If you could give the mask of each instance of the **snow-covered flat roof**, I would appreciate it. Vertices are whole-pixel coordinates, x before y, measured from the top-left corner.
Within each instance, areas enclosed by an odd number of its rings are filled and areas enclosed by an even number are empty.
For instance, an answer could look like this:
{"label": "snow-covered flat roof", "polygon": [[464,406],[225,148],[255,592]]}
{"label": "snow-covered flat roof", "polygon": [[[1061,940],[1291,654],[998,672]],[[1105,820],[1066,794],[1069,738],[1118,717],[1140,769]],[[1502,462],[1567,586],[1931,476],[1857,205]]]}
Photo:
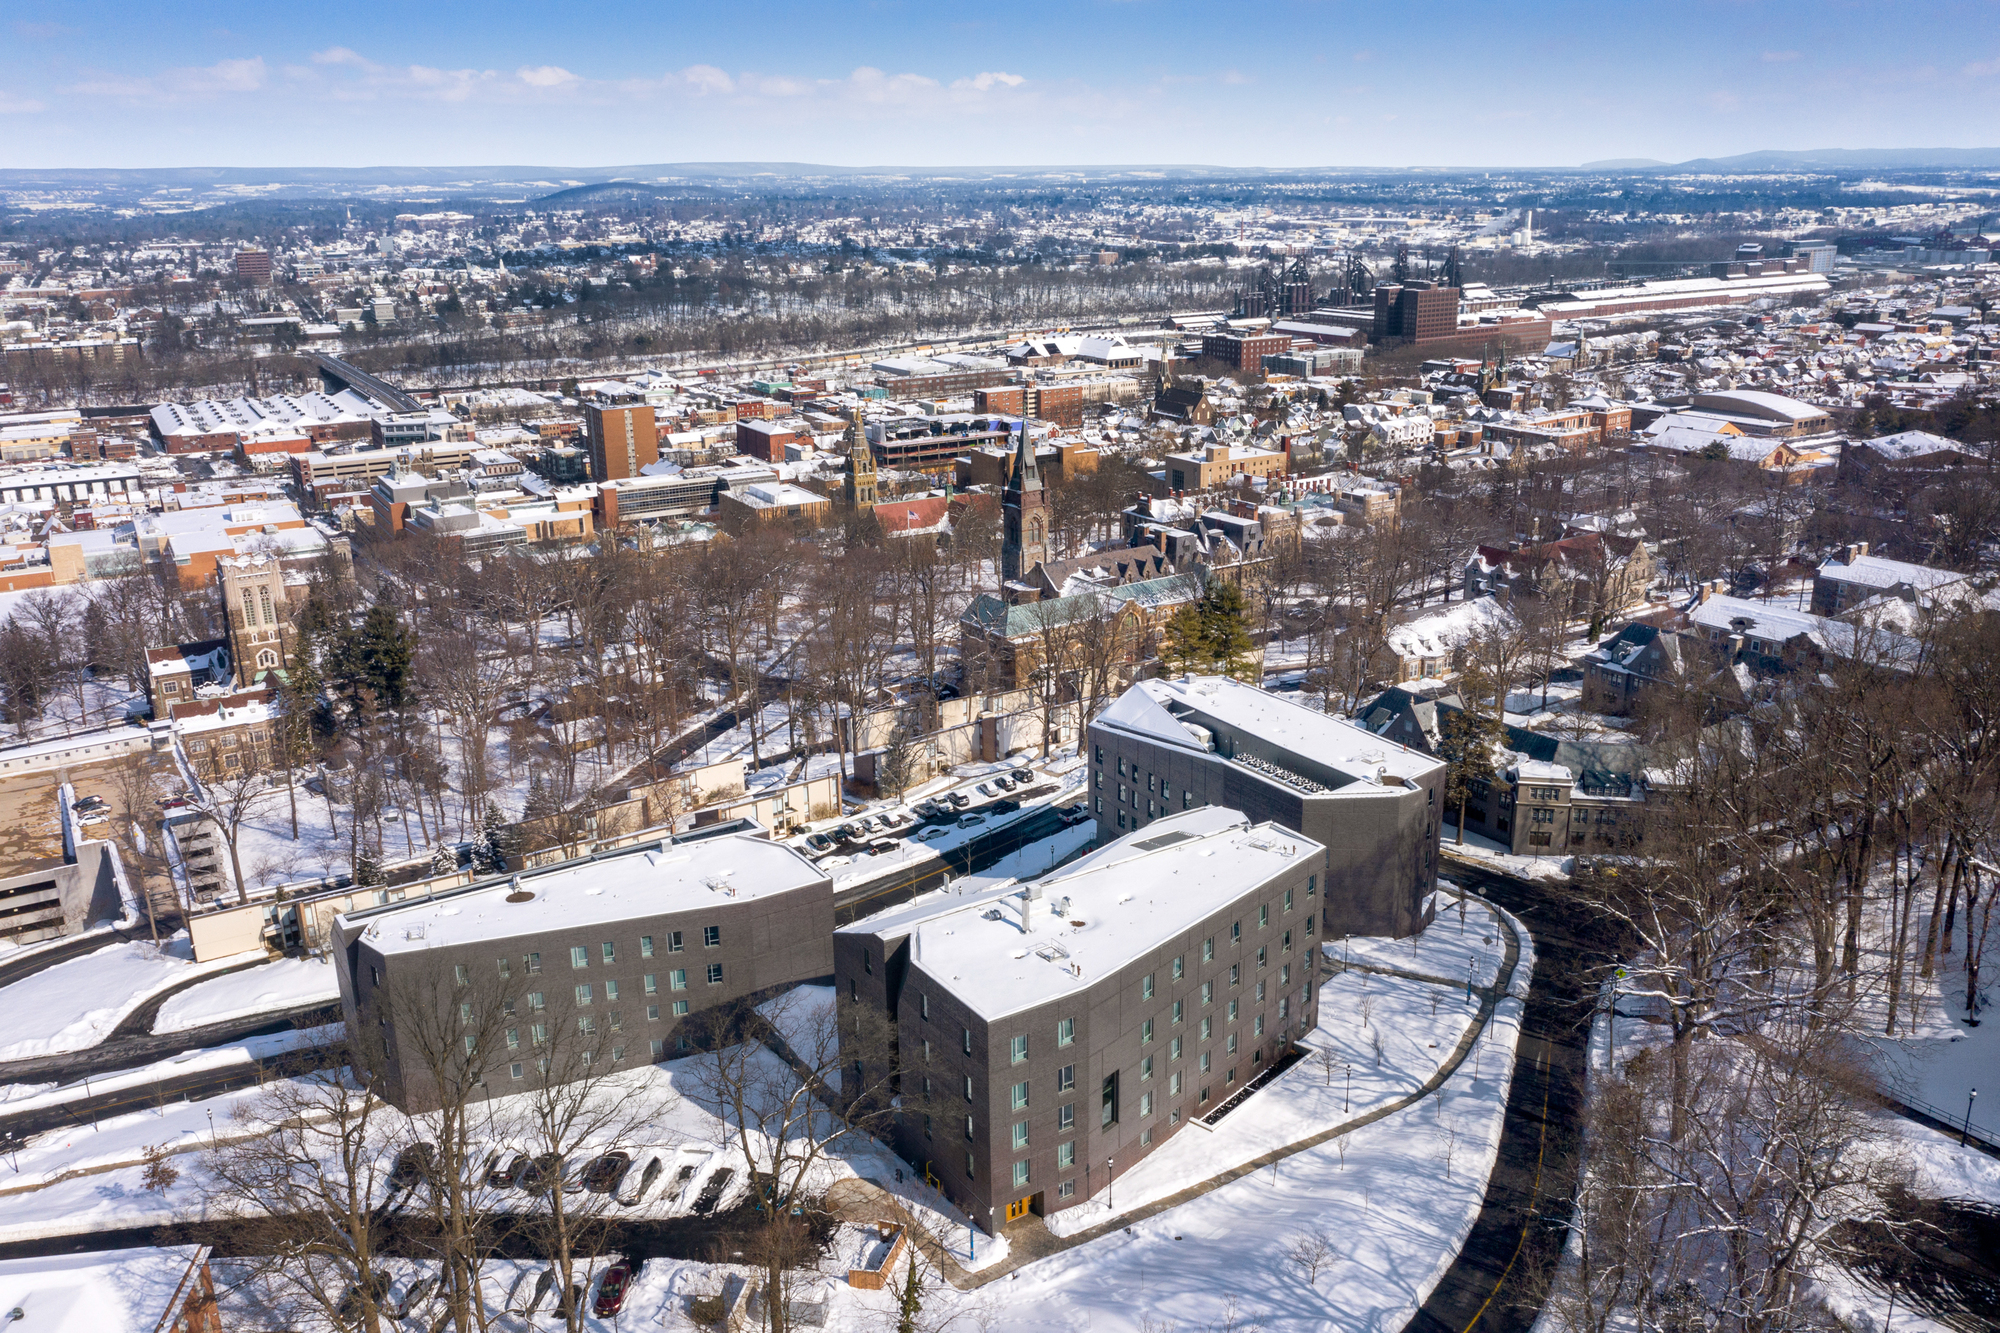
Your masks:
{"label": "snow-covered flat roof", "polygon": [[1829,563],[1819,571],[1821,576],[1844,583],[1884,589],[1907,585],[1920,591],[1962,581],[1966,576],[1962,573],[1869,555],[1862,555],[1844,564]]}
{"label": "snow-covered flat roof", "polygon": [[0,1308],[18,1312],[24,1328],[76,1333],[86,1330],[147,1330],[173,1322],[162,1318],[195,1292],[181,1285],[202,1248],[193,1245],[164,1248],[131,1248],[0,1261]]}
{"label": "snow-covered flat roof", "polygon": [[1383,790],[1376,778],[1386,777],[1394,787],[1426,777],[1442,766],[1441,761],[1380,738],[1353,721],[1310,709],[1271,692],[1224,677],[1204,676],[1140,681],[1101,714],[1098,722],[1157,742],[1203,753],[1208,749],[1186,725],[1212,722],[1336,771],[1356,781],[1336,789],[1335,795],[1350,795]]}
{"label": "snow-covered flat roof", "polygon": [[518,876],[520,890],[533,895],[527,902],[509,902],[515,887],[504,881],[468,893],[448,894],[351,919],[367,922],[362,937],[384,955],[609,923],[773,896],[826,881],[826,877],[798,852],[767,840],[740,834],[707,841],[647,847]]}
{"label": "snow-covered flat roof", "polygon": [[[1141,958],[1285,872],[1315,861],[1325,850],[1315,841],[1271,823],[1252,826],[1240,811],[1207,807],[1159,820],[1008,896],[972,895],[961,907],[924,920],[915,927],[911,964],[989,1021],[1077,992]],[[1019,894],[1037,892],[1048,908],[1024,931]]]}

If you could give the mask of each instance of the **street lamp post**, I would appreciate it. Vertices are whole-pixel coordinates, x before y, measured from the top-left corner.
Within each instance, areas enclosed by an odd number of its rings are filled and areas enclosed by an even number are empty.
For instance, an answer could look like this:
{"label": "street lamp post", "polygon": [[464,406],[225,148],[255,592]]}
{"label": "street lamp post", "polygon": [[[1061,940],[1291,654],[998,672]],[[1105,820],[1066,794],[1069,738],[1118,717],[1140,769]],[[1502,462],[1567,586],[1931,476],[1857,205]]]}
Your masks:
{"label": "street lamp post", "polygon": [[1113,1185],[1115,1184],[1115,1160],[1107,1156],[1107,1212],[1113,1211],[1112,1196]]}
{"label": "street lamp post", "polygon": [[1961,1134],[1961,1147],[1966,1146],[1969,1133],[1970,1121],[1977,1095],[1976,1087],[1970,1090],[1968,1100],[1968,1106]]}
{"label": "street lamp post", "polygon": [[1352,1067],[1351,1063],[1345,1066],[1346,1086],[1343,1110],[1344,1114],[1351,1110],[1351,1095]]}

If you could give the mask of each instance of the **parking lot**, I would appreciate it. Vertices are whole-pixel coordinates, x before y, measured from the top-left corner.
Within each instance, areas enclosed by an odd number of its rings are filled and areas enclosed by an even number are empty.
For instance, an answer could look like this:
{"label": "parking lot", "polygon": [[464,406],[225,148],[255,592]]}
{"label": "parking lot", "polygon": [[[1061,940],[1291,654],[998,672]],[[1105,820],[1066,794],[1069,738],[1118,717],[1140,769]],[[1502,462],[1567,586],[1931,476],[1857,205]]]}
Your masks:
{"label": "parking lot", "polygon": [[868,856],[901,850],[904,844],[925,844],[943,840],[954,831],[979,829],[995,818],[1020,810],[1023,800],[1046,796],[1057,790],[1056,780],[1038,773],[1024,761],[1013,767],[969,779],[905,805],[897,804],[817,824],[793,839],[793,846],[825,869],[835,870]]}

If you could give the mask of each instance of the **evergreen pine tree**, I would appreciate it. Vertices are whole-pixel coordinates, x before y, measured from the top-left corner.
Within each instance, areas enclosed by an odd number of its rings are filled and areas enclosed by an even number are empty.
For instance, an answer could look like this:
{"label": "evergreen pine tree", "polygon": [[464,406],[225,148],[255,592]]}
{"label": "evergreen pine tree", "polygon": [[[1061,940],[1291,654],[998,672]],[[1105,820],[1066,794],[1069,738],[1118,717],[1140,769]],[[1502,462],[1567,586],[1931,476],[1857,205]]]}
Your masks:
{"label": "evergreen pine tree", "polygon": [[899,1297],[899,1315],[896,1333],[916,1333],[918,1317],[922,1308],[917,1258],[913,1245],[909,1265],[903,1290]]}
{"label": "evergreen pine tree", "polygon": [[447,842],[441,842],[432,850],[429,867],[429,874],[434,877],[454,873],[459,867],[458,846]]}
{"label": "evergreen pine tree", "polygon": [[364,847],[358,856],[354,870],[354,883],[359,887],[379,885],[385,882],[385,877],[378,857],[372,849]]}
{"label": "evergreen pine tree", "polygon": [[480,847],[484,850],[487,871],[496,873],[505,869],[508,853],[505,821],[497,804],[490,797],[486,803],[482,817],[478,844],[475,849],[476,855]]}

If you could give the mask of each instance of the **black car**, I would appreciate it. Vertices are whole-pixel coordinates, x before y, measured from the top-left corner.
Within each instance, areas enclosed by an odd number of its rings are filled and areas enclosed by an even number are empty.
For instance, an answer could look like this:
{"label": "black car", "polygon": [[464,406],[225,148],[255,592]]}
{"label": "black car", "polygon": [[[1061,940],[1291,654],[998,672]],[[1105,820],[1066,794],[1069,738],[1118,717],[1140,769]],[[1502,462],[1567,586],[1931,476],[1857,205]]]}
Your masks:
{"label": "black car", "polygon": [[389,1178],[389,1185],[394,1188],[405,1188],[413,1186],[421,1179],[427,1178],[434,1171],[437,1153],[435,1145],[428,1142],[420,1142],[405,1147],[398,1153]]}
{"label": "black car", "polygon": [[1003,799],[992,804],[987,811],[988,815],[1011,813],[1017,811],[1021,808],[1019,801],[1014,799]]}
{"label": "black car", "polygon": [[733,1176],[733,1168],[723,1167],[718,1169],[707,1178],[691,1210],[696,1216],[706,1216],[714,1212]]}
{"label": "black car", "polygon": [[498,1154],[488,1172],[487,1181],[489,1187],[502,1190],[516,1188],[530,1167],[531,1160],[527,1154],[516,1152],[510,1159]]}
{"label": "black car", "polygon": [[593,1160],[586,1168],[583,1175],[583,1185],[589,1192],[602,1194],[614,1192],[622,1181],[631,1164],[630,1155],[622,1150],[616,1150],[604,1154]]}
{"label": "black car", "polygon": [[805,841],[808,848],[815,852],[828,852],[837,844],[824,833],[816,832],[808,835]]}

